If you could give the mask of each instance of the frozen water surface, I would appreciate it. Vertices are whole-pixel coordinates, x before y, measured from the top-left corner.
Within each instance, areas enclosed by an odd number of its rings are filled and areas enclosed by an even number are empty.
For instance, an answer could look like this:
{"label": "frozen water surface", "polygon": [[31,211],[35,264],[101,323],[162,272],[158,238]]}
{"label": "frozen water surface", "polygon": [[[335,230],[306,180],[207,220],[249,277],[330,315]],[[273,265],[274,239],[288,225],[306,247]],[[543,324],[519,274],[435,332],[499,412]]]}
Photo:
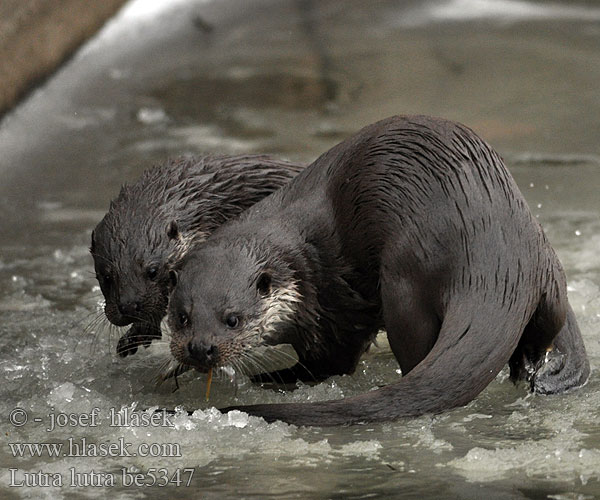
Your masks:
{"label": "frozen water surface", "polygon": [[[600,358],[600,163],[599,136],[600,27],[598,3],[489,1],[378,2],[366,8],[363,2],[234,0],[160,2],[136,0],[0,124],[0,363],[3,375],[0,403],[5,438],[0,457],[1,498],[267,498],[422,498],[578,499],[600,497],[600,379],[597,374]],[[476,129],[503,154],[519,185],[560,256],[569,277],[569,294],[589,350],[593,374],[583,389],[555,397],[534,396],[510,383],[506,370],[470,405],[444,414],[377,425],[323,429],[271,424],[238,412],[222,416],[214,407],[240,403],[319,400],[361,393],[395,380],[401,375],[384,337],[362,360],[356,374],[285,392],[255,386],[224,372],[214,380],[209,403],[205,401],[205,378],[192,372],[180,376],[178,391],[172,379],[157,386],[155,380],[169,352],[165,341],[124,360],[114,354],[120,330],[102,321],[102,300],[88,255],[89,235],[123,182],[135,179],[144,168],[180,154],[210,152],[268,152],[299,161],[309,161],[363,125],[394,113],[427,113],[457,119]],[[151,426],[123,416],[158,407],[179,408],[179,413]],[[48,456],[53,448],[17,449],[15,443],[62,445],[60,457]],[[60,477],[64,486],[8,486],[12,483],[39,484]],[[71,474],[81,483],[97,481],[96,487],[71,486]],[[135,485],[152,483],[151,471],[157,483],[170,479],[168,487]]]}

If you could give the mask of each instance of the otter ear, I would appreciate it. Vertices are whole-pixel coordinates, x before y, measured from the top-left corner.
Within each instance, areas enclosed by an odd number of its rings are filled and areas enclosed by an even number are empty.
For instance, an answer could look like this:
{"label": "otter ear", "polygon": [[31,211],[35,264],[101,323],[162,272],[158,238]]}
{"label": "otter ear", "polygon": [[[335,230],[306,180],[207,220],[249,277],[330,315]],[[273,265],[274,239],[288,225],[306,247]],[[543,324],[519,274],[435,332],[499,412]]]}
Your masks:
{"label": "otter ear", "polygon": [[169,280],[171,287],[173,287],[174,288],[177,284],[178,280],[178,276],[176,271],[172,270],[170,270],[169,273]]}
{"label": "otter ear", "polygon": [[272,279],[271,274],[267,271],[263,271],[260,275],[257,280],[256,285],[258,291],[260,295],[264,297],[270,293],[271,289]]}
{"label": "otter ear", "polygon": [[179,237],[179,233],[178,226],[175,220],[172,220],[169,224],[167,228],[167,235],[171,240],[180,238]]}
{"label": "otter ear", "polygon": [[91,234],[91,242],[90,251],[92,254],[95,253],[95,230],[93,230]]}

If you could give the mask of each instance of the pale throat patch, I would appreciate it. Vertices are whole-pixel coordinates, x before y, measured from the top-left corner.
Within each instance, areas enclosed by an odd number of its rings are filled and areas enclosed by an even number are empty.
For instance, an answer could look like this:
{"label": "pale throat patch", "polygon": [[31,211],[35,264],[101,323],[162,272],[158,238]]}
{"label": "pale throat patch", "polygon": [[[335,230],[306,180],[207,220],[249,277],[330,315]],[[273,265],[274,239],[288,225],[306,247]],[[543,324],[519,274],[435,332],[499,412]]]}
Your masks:
{"label": "pale throat patch", "polygon": [[296,312],[297,304],[301,303],[303,298],[295,281],[291,281],[284,286],[279,288],[273,289],[269,295],[263,299],[263,309],[257,327],[261,337],[275,331],[277,327],[280,323],[284,323],[290,320]]}

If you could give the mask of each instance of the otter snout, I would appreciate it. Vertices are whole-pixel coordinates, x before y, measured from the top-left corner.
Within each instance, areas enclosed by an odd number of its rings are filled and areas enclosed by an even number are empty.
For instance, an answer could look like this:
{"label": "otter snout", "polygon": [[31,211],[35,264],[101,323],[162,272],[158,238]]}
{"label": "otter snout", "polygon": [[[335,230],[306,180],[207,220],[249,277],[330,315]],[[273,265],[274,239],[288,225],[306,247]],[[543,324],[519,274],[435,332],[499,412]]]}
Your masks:
{"label": "otter snout", "polygon": [[207,371],[216,365],[219,357],[219,351],[217,346],[209,342],[199,339],[193,338],[183,345],[183,353],[184,358],[183,362],[193,366],[200,371]]}
{"label": "otter snout", "polygon": [[106,316],[111,323],[119,327],[126,326],[134,322],[135,318],[123,314],[120,310],[119,306],[114,302],[112,302],[107,299],[106,304],[104,309]]}
{"label": "otter snout", "polygon": [[105,307],[105,312],[106,316],[110,322],[117,326],[126,326],[142,319],[142,306],[140,302],[136,301],[130,301],[126,302],[120,301],[110,301],[107,299]]}
{"label": "otter snout", "polygon": [[141,310],[141,303],[138,301],[129,301],[127,302],[119,302],[117,306],[119,313],[123,316],[131,319],[136,318],[139,314]]}

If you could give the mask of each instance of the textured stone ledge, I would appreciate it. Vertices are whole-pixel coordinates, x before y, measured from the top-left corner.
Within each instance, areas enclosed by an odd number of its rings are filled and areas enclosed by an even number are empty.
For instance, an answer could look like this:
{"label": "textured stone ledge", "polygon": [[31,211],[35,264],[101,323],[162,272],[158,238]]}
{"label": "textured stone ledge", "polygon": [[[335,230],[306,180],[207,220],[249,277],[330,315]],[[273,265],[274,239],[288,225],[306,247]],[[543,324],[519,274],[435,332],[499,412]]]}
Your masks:
{"label": "textured stone ledge", "polygon": [[16,104],[18,100],[37,83],[52,72],[79,47],[82,43],[96,32],[108,18],[112,16],[127,0],[0,0],[0,115]]}

